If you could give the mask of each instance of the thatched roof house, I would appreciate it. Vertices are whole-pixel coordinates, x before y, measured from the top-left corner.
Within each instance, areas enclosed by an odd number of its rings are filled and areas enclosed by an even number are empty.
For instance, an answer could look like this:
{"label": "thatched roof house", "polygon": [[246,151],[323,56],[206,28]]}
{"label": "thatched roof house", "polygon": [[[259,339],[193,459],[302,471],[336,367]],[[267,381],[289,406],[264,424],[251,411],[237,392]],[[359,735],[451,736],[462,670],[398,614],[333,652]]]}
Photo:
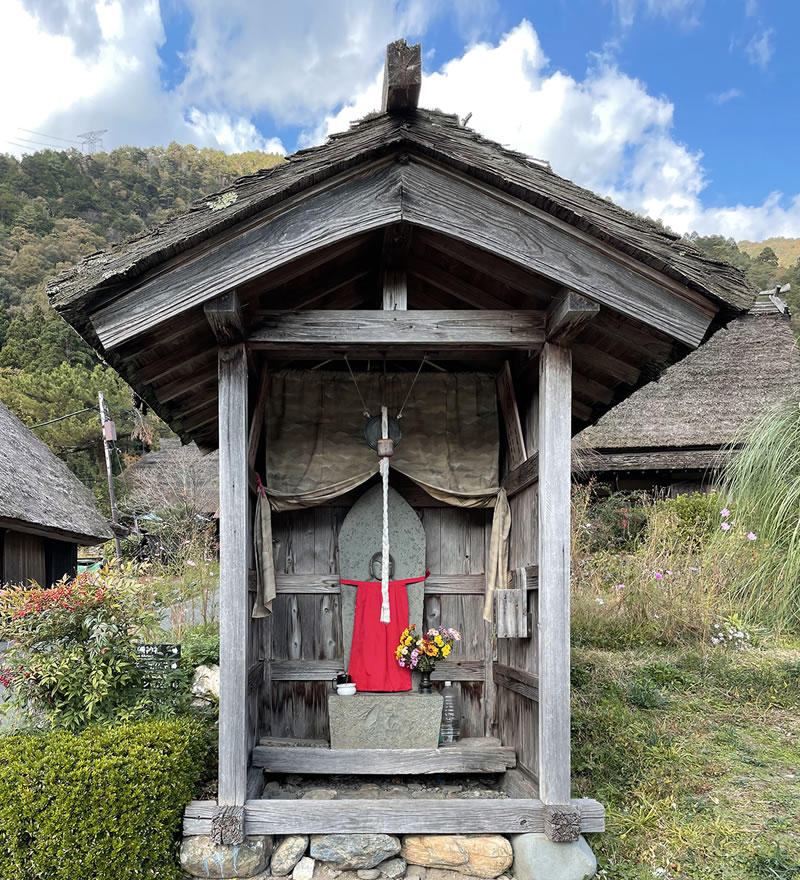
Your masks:
{"label": "thatched roof house", "polygon": [[75,574],[78,543],[93,544],[111,539],[112,534],[109,524],[99,512],[93,495],[52,451],[20,422],[4,405],[0,402],[0,583],[26,583],[31,580],[48,585],[66,574]]}
{"label": "thatched roof house", "polygon": [[800,400],[800,357],[786,305],[774,295],[762,294],[749,312],[735,320],[681,362],[668,369],[659,380],[645,386],[574,438],[579,468],[621,488],[644,488],[661,485],[685,490],[698,488],[723,467],[742,435],[770,407],[784,400]]}
{"label": "thatched roof house", "polygon": [[214,514],[219,507],[219,459],[216,453],[203,455],[194,443],[183,445],[178,438],[169,437],[161,440],[160,449],[146,453],[122,473],[122,480],[127,490],[124,506],[138,514],[171,508],[183,508],[192,513],[203,514]]}

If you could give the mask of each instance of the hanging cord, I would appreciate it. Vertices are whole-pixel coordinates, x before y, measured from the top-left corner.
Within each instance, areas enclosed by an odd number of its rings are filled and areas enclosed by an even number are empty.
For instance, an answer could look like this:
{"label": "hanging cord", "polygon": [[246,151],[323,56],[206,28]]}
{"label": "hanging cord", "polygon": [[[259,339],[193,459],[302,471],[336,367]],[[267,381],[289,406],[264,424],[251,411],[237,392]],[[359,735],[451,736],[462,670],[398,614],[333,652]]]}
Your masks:
{"label": "hanging cord", "polygon": [[[382,483],[382,531],[381,564],[381,595],[382,601],[380,619],[382,623],[391,623],[389,595],[389,576],[390,560],[388,508],[389,468],[389,458],[384,456],[380,458],[379,466]],[[384,439],[388,437],[388,410],[386,406],[381,406],[381,415],[382,434]]]}
{"label": "hanging cord", "polygon": [[423,367],[427,361],[427,354],[424,354],[414,378],[410,386],[406,396],[396,418],[401,419],[404,410]]}
{"label": "hanging cord", "polygon": [[363,408],[363,414],[366,418],[370,419],[370,414],[367,408],[356,379],[349,362],[348,356],[344,354],[344,359],[354,384]]}

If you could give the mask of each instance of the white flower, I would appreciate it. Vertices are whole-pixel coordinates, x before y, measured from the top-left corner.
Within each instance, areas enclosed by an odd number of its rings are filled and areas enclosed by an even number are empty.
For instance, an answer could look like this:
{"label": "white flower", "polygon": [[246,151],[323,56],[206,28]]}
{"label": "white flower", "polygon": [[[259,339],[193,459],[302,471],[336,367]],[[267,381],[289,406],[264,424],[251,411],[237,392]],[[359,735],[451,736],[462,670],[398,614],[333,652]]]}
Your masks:
{"label": "white flower", "polygon": [[604,605],[604,600],[601,598],[599,597],[595,600],[598,605]]}

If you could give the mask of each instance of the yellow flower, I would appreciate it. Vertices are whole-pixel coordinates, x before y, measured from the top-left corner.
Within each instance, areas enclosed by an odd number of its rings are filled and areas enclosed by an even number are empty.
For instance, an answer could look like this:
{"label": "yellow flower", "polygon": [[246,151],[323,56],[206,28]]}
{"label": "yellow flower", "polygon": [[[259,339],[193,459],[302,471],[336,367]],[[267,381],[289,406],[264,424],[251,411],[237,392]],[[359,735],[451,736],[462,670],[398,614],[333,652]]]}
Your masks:
{"label": "yellow flower", "polygon": [[434,639],[435,644],[440,647],[444,644],[444,642],[441,636],[442,635],[436,635]]}
{"label": "yellow flower", "polygon": [[445,645],[442,650],[442,653],[443,657],[447,657],[451,652],[451,649],[449,645]]}

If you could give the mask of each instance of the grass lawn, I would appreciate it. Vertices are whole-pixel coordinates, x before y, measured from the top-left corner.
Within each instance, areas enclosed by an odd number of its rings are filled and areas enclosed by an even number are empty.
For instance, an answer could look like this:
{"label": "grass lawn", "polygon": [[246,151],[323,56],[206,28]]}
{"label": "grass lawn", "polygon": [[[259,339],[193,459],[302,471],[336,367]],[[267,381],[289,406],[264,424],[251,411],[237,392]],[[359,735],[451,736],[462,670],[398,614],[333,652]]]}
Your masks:
{"label": "grass lawn", "polygon": [[789,880],[800,877],[800,645],[779,647],[684,649],[645,647],[628,650],[607,650],[578,646],[573,649],[573,765],[575,796],[593,796],[607,807],[607,832],[588,838],[599,860],[599,877],[614,880],[713,878],[717,880]]}

